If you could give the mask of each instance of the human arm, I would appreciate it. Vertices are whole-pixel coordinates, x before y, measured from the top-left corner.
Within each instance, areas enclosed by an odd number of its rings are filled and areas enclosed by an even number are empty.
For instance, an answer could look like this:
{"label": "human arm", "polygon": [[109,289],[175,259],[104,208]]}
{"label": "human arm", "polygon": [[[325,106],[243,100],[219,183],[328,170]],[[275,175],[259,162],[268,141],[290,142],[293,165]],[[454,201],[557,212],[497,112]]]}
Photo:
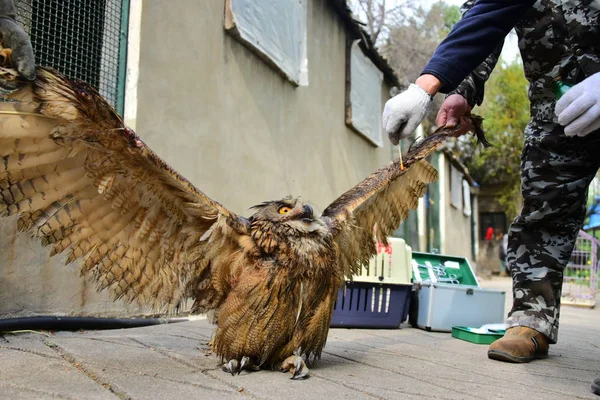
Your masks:
{"label": "human arm", "polygon": [[481,0],[471,3],[471,7],[454,27],[448,36],[440,45],[418,79],[407,90],[387,101],[383,114],[383,125],[391,142],[396,145],[399,140],[411,134],[422,121],[427,113],[431,104],[431,99],[437,92],[448,93],[456,88],[466,76],[482,64],[486,57],[501,52],[503,39],[524,15],[535,1],[529,0]]}
{"label": "human arm", "polygon": [[[469,9],[438,47],[422,73],[435,76],[441,82],[439,92],[448,93],[453,90],[492,53],[501,51],[503,40],[510,31],[523,17],[535,2],[535,0],[478,0],[472,3]],[[469,2],[465,5],[469,7]]]}
{"label": "human arm", "polygon": [[[485,84],[498,61],[503,47],[503,42],[502,40],[487,58],[479,65],[458,85],[456,89],[448,93],[446,98],[439,111],[436,120],[437,126],[445,126],[451,128],[460,123],[462,125],[461,132],[464,133],[471,129],[470,119],[464,117],[469,115],[472,109],[476,105],[481,105],[484,98]],[[469,0],[460,8],[463,15],[475,5],[475,0]]]}

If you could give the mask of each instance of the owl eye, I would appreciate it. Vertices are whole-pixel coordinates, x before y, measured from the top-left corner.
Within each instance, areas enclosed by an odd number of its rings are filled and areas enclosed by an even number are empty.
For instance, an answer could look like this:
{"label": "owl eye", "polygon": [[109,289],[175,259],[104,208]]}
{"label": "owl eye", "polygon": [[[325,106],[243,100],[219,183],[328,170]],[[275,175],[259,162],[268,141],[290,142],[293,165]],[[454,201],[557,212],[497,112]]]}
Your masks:
{"label": "owl eye", "polygon": [[278,208],[278,212],[281,214],[286,214],[290,212],[292,208],[285,206]]}

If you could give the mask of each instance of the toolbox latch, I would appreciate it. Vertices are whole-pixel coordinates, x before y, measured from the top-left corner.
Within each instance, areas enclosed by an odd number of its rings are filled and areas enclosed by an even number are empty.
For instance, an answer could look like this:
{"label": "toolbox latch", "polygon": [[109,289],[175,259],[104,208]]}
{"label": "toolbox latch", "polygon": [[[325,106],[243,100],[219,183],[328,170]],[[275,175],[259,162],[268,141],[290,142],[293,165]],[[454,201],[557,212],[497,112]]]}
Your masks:
{"label": "toolbox latch", "polygon": [[474,294],[474,290],[472,288],[468,288],[466,291],[467,296],[468,295],[472,295]]}

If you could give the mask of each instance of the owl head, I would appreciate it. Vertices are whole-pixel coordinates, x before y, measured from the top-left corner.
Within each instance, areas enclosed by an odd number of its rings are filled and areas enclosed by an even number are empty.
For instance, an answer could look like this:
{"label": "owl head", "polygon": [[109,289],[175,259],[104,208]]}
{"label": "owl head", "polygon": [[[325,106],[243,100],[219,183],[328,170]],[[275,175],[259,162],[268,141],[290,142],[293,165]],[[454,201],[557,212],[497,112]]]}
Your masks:
{"label": "owl head", "polygon": [[315,213],[313,207],[300,198],[293,198],[289,196],[277,201],[268,201],[252,207],[256,212],[250,218],[251,223],[255,225],[272,225],[281,228],[281,232],[297,233],[309,233],[323,228],[324,224]]}

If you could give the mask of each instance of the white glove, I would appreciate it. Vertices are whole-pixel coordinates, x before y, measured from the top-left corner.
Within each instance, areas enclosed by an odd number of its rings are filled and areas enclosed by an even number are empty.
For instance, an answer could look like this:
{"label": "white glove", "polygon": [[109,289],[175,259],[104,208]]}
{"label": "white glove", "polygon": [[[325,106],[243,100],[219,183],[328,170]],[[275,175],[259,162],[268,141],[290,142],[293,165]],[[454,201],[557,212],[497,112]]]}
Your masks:
{"label": "white glove", "polygon": [[557,102],[555,108],[555,114],[557,115],[559,124],[565,127],[564,131],[566,136],[584,136],[596,130],[600,129],[600,73],[596,73],[569,89]]}
{"label": "white glove", "polygon": [[383,126],[388,135],[389,139],[392,144],[397,145],[400,140],[408,136],[414,132],[425,117],[432,103],[432,98],[429,93],[419,86],[415,84],[410,84],[408,89],[388,100],[385,105],[382,117]]}

